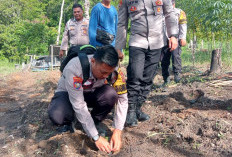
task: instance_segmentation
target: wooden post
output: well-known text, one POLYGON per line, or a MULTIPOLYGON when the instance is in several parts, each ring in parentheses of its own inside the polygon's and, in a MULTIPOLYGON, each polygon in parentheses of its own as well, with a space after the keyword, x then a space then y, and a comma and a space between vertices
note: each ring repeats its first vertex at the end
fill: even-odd
POLYGON ((51 45, 51 69, 53 72, 53 45, 51 45))
POLYGON ((56 57, 54 57, 54 64, 56 67, 56 57))
POLYGON ((211 74, 216 73, 216 74, 221 72, 222 66, 221 57, 222 49, 217 49, 212 51, 212 55, 211 62, 210 71, 209 73, 211 74))

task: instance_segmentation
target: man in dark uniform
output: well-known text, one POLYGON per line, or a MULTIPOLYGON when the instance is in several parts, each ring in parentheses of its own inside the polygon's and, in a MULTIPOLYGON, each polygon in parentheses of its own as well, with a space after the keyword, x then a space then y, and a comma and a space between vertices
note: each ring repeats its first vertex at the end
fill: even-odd
POLYGON ((119 12, 118 14, 119 18, 118 22, 115 48, 116 48, 119 54, 122 54, 120 50, 126 48, 127 34, 129 19, 131 20, 131 25, 130 30, 131 32, 129 42, 129 64, 127 68, 127 81, 128 99, 129 107, 126 122, 127 126, 136 126, 138 121, 145 121, 149 119, 149 116, 141 111, 141 107, 150 91, 159 61, 160 61, 161 49, 164 45, 164 41, 163 18, 165 15, 165 18, 169 40, 169 46, 171 50, 176 49, 177 45, 177 24, 175 18, 174 10, 170 0, 121 0, 119 6, 119 12))

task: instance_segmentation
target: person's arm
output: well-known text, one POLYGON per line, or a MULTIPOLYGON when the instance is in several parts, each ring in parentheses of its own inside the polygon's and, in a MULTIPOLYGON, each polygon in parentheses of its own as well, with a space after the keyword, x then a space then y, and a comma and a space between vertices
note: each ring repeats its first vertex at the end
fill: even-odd
MULTIPOLYGON (((122 61, 124 58, 124 52, 123 54, 122 49, 116 49, 118 53, 120 61, 122 61)), ((115 9, 116 13, 116 17, 115 28, 115 33, 117 36, 117 32, 118 18, 118 14, 116 10, 115 9)), ((113 39, 116 40, 116 39, 117 38, 113 39)))
POLYGON ((126 86, 126 82, 124 74, 122 73, 120 68, 118 68, 117 71, 113 72, 112 77, 113 86, 118 94, 118 102, 115 108, 115 110, 113 126, 115 128, 112 135, 110 143, 112 151, 114 151, 115 152, 120 150, 122 142, 122 138, 121 137, 124 126, 126 119, 127 112, 128 108, 128 102, 126 86), (117 80, 114 79, 117 78, 117 80))
POLYGON ((127 38, 128 24, 128 11, 127 6, 125 0, 120 0, 119 10, 118 14, 118 18, 117 31, 116 40, 115 49, 116 47, 117 51, 121 51, 121 49, 125 49, 126 47, 127 38))
POLYGON ((121 62, 124 58, 124 52, 123 54, 122 50, 116 49, 120 60, 121 62))
POLYGON ((187 27, 187 20, 185 12, 181 10, 180 12, 179 23, 179 37, 181 46, 185 46, 186 44, 187 27))
POLYGON ((119 130, 123 130, 126 119, 127 112, 128 108, 128 102, 127 93, 122 94, 118 95, 118 102, 116 106, 116 109, 114 119, 114 128, 118 129, 119 130))
POLYGON ((115 11, 116 16, 115 23, 115 34, 117 34, 117 30, 118 20, 118 14, 116 8, 115 11))
POLYGON ((91 12, 91 14, 89 24, 89 40, 91 45, 95 47, 96 47, 96 42, 97 44, 96 37, 98 24, 99 12, 100 12, 97 7, 94 7, 91 12))
POLYGON ((168 37, 170 38, 169 41, 169 45, 170 51, 172 51, 177 48, 178 44, 178 24, 176 19, 176 15, 175 14, 174 9, 170 0, 163 0, 163 13, 164 11, 165 20, 167 31, 168 37))
POLYGON ((60 49, 59 57, 63 57, 65 51, 67 51, 68 47, 69 33, 69 26, 68 26, 70 21, 70 19, 66 24, 64 34, 63 32, 63 36, 60 49))
POLYGON ((122 130, 123 130, 126 119, 127 112, 128 108, 128 102, 127 93, 123 94, 117 96, 119 96, 118 103, 116 107, 114 119, 114 125, 113 127, 115 128, 112 135, 110 143, 112 151, 114 151, 115 152, 120 150, 121 149, 122 141, 122 130))

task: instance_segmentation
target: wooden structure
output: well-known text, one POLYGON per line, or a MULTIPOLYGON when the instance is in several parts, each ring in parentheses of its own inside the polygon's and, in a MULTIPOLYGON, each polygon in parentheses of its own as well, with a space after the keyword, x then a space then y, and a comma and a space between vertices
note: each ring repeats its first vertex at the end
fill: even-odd
POLYGON ((53 58, 54 60, 54 56, 59 56, 60 46, 61 45, 50 45, 49 50, 50 54, 49 55, 51 58, 51 70, 53 70, 53 64, 57 65, 56 64, 56 57, 54 61, 53 58))

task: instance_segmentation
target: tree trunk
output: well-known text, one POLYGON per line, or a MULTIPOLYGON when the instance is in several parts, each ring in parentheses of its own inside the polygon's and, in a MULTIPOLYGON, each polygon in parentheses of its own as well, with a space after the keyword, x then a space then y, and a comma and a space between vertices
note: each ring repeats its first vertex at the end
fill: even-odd
POLYGON ((88 19, 89 19, 89 12, 90 4, 89 0, 85 0, 84 6, 85 8, 85 18, 88 19))
POLYGON ((191 50, 193 62, 193 66, 195 66, 195 51, 194 44, 192 40, 190 40, 191 50))
POLYGON ((201 40, 201 49, 204 49, 204 42, 205 41, 201 40))
POLYGON ((59 44, 60 32, 62 19, 63 13, 64 0, 62 2, 61 8, 61 12, 59 22, 58 33, 56 43, 57 46, 59 44))
POLYGON ((197 40, 197 36, 195 35, 195 31, 194 33, 194 37, 193 42, 195 49, 198 48, 197 40))
POLYGON ((212 48, 214 51, 215 47, 215 34, 213 32, 212 37, 212 48))
POLYGON ((212 51, 212 56, 211 61, 210 72, 208 73, 212 74, 215 73, 213 74, 217 73, 216 74, 220 73, 222 68, 221 55, 222 49, 217 49, 212 51))
POLYGON ((195 66, 195 55, 197 42, 196 39, 195 31, 193 29, 193 40, 191 46, 192 44, 191 49, 193 62, 193 66, 195 66))

